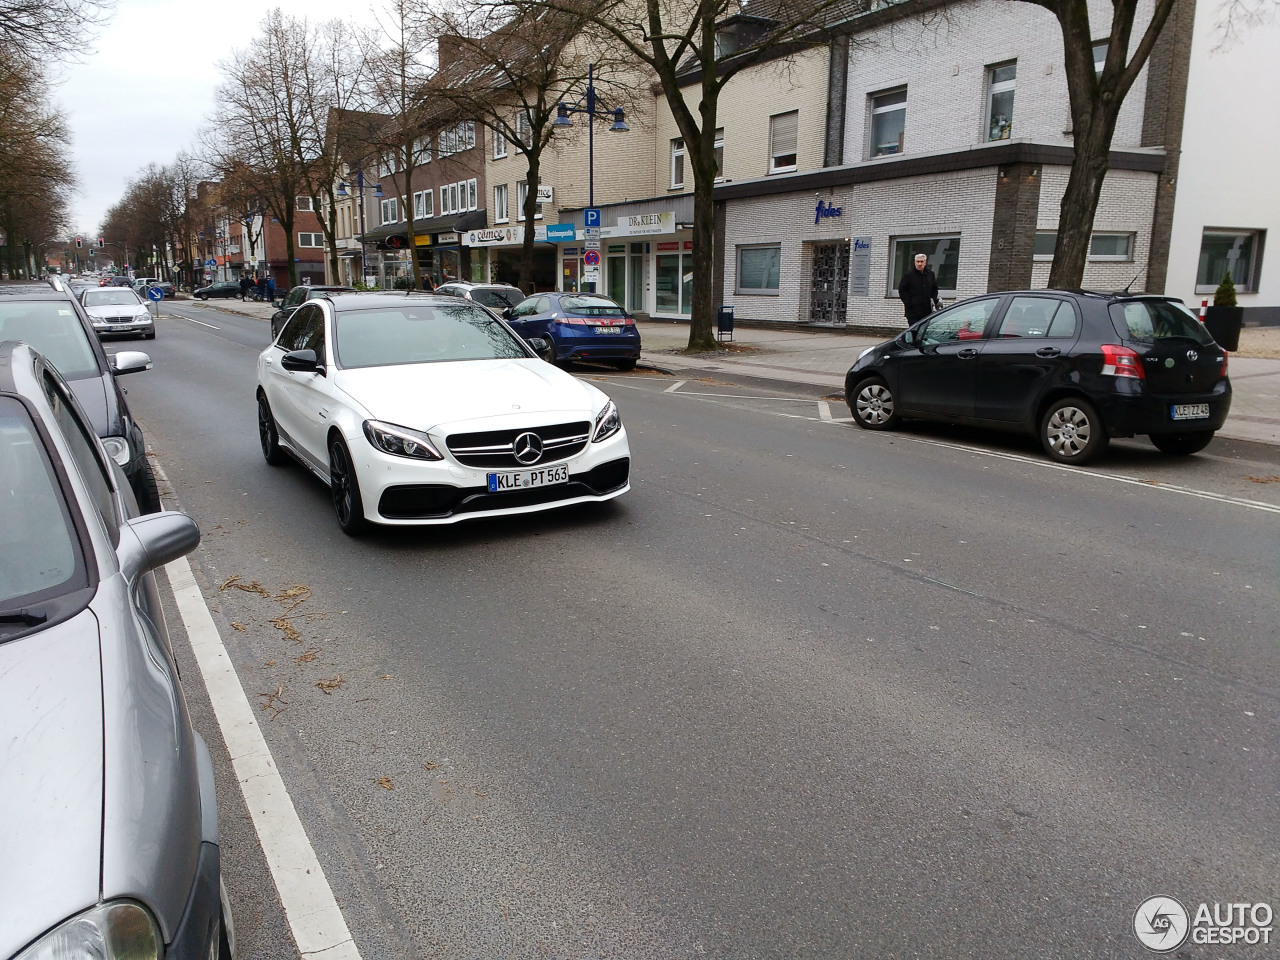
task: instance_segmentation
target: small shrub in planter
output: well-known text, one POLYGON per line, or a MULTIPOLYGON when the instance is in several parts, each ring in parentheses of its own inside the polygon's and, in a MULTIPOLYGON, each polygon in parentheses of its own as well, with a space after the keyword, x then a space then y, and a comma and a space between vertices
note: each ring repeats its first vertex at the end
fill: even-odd
POLYGON ((1206 308, 1204 320, 1205 327, 1216 342, 1226 350, 1233 351, 1238 350, 1240 333, 1243 323, 1243 308, 1237 305, 1236 291, 1229 270, 1224 276, 1214 295, 1213 306, 1206 308))
POLYGON ((412 277, 397 277, 394 282, 394 289, 401 290, 413 289, 413 281, 412 277))

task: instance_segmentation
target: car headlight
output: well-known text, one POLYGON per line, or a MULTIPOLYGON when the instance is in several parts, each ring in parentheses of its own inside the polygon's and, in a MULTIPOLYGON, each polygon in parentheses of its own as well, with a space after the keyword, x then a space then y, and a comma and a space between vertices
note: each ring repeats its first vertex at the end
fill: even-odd
POLYGON ((621 428, 621 420, 615 404, 610 399, 596 418, 592 438, 593 442, 599 442, 617 433, 621 428))
POLYGON ((433 461, 444 460, 443 456, 437 451, 426 434, 403 427, 372 420, 366 420, 363 425, 365 436, 374 447, 388 454, 414 459, 433 461))
POLYGON ((114 461, 123 467, 127 466, 131 460, 131 451, 125 438, 113 436, 102 439, 103 446, 114 461))
POLYGON ((163 955, 163 941, 157 922, 146 908, 132 901, 118 901, 101 904, 66 921, 18 954, 13 960, 159 960, 163 955))
POLYGON ((866 348, 858 354, 857 360, 859 361, 872 352, 876 349, 876 345, 873 345, 866 348))

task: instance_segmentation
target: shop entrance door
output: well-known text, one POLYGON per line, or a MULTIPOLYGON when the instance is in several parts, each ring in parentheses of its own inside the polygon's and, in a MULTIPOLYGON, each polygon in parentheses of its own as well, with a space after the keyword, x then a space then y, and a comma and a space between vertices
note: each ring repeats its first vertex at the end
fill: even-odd
POLYGON ((641 312, 645 311, 648 259, 645 253, 645 243, 631 243, 631 253, 629 258, 628 281, 628 298, 627 309, 632 312, 641 312))
POLYGON ((845 325, 847 317, 847 300, 849 280, 850 245, 848 241, 815 244, 813 254, 810 321, 845 325))
POLYGON ((607 295, 625 309, 626 301, 626 257, 621 255, 612 255, 607 257, 607 274, 606 281, 607 295))
POLYGON ((562 292, 578 292, 580 259, 576 256, 565 256, 562 262, 563 266, 562 275, 562 292))

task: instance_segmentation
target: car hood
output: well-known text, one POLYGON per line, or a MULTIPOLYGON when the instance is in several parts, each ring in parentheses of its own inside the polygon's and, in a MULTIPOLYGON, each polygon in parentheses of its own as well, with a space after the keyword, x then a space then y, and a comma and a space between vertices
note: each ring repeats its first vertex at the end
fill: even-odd
POLYGON ((103 721, 99 632, 96 617, 88 609, 69 620, 22 639, 0 644, 0 835, 0 905, 0 957, 9 957, 47 929, 98 902, 101 878, 103 785, 103 721))
POLYGON ((150 312, 144 304, 105 305, 86 307, 86 311, 91 318, 100 319, 107 317, 116 317, 126 314, 145 314, 150 312))
POLYGON ((524 422, 532 415, 564 414, 589 420, 608 401, 603 393, 542 360, 530 358, 410 364, 338 371, 334 382, 377 420, 425 431, 444 424, 461 424, 475 420, 515 415, 524 422))

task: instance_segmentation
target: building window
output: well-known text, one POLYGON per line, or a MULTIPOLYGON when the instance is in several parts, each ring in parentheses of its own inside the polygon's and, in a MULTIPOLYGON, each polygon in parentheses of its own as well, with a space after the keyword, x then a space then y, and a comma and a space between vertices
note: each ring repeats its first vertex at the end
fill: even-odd
POLYGON ((303 196, 299 196, 295 198, 296 209, 301 212, 314 212, 314 207, 313 198, 303 196))
POLYGON ((399 222, 398 198, 389 198, 381 201, 381 220, 382 224, 389 224, 399 222))
POLYGON ((429 135, 415 140, 413 144, 413 153, 417 163, 427 163, 431 162, 432 156, 432 139, 429 135))
POLYGON ((478 210, 478 183, 477 179, 471 179, 467 181, 468 199, 467 209, 473 211, 478 210))
POLYGON ((714 146, 714 154, 716 169, 716 180, 722 180, 723 174, 724 128, 717 128, 715 135, 714 146))
POLYGON ((494 186, 494 223, 504 223, 509 222, 508 201, 508 184, 503 184, 494 186))
POLYGON ((683 188, 685 176, 685 142, 681 137, 671 140, 671 189, 683 188))
POLYGON ((1229 270, 1237 292, 1256 292, 1258 288, 1262 252, 1265 231, 1217 229, 1203 231, 1196 281, 1196 293, 1213 293, 1229 270))
POLYGON ((1109 41, 1101 41, 1093 44, 1092 48, 1092 52, 1095 70, 1095 74, 1100 76, 1104 68, 1109 49, 1109 41))
POLYGON ((769 174, 797 170, 798 111, 793 111, 786 113, 772 116, 770 122, 770 157, 769 174))
POLYGON ((414 215, 415 219, 420 219, 429 218, 434 216, 433 203, 433 191, 429 190, 414 193, 414 215))
POLYGON ((462 211, 462 202, 460 199, 459 183, 454 183, 449 185, 449 192, 450 212, 454 214, 462 211))
POLYGON ((493 159, 500 159, 507 157, 507 141, 504 133, 500 130, 493 130, 493 159))
POLYGON ((937 237, 912 237, 892 238, 891 243, 890 258, 891 268, 886 296, 897 298, 899 284, 908 269, 914 269, 914 259, 917 254, 925 254, 928 259, 928 266, 936 274, 940 296, 956 296, 960 242, 960 235, 937 237))
POLYGON ((781 248, 779 244, 755 246, 738 246, 737 293, 746 294, 777 295, 779 290, 780 278, 781 248))
POLYGON ((907 93, 906 87, 898 90, 875 95, 870 98, 870 141, 868 154, 871 158, 903 153, 906 111, 907 93))
POLYGON ((528 110, 519 110, 516 115, 516 119, 515 131, 518 139, 522 145, 528 145, 530 141, 532 126, 528 110))
POLYGON ((298 234, 299 248, 320 248, 324 246, 324 239, 322 233, 302 232, 298 234))
MULTIPOLYGON (((524 215, 524 207, 527 194, 527 182, 521 181, 518 186, 518 204, 517 219, 523 219, 524 215)), ((540 219, 543 217, 542 204, 537 202, 535 209, 535 219, 540 219)))
POLYGON ((1134 235, 1130 233, 1094 233, 1091 238, 1089 252, 1089 259, 1097 261, 1131 261, 1133 257, 1134 235))
POLYGON ((1033 250, 1033 259, 1039 261, 1052 261, 1056 250, 1057 231, 1039 231, 1035 234, 1033 250))
POLYGON ((995 141, 1009 139, 1011 135, 1016 77, 1016 62, 988 67, 988 86, 987 141, 995 141))

